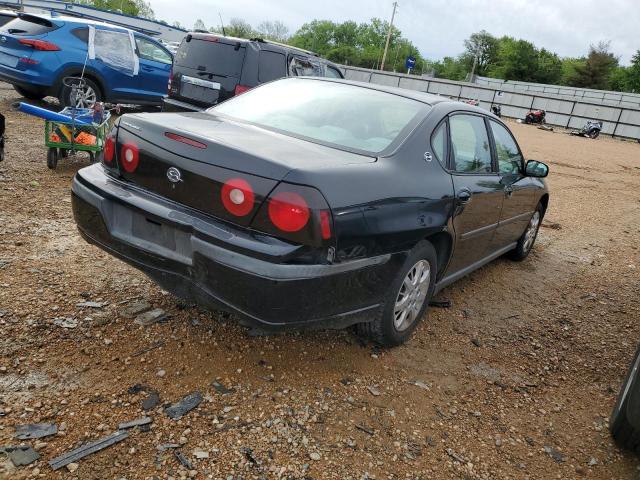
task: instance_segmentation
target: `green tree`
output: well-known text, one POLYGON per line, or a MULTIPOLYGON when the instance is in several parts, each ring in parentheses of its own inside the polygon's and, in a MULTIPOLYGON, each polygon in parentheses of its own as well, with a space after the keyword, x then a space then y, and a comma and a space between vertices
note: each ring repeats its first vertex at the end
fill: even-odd
POLYGON ((626 87, 625 91, 640 93, 640 51, 639 49, 632 58, 631 65, 627 69, 627 75, 625 87, 626 87))
POLYGON ((289 36, 289 30, 283 22, 276 20, 278 21, 264 21, 258 25, 256 29, 262 38, 271 40, 277 42, 283 43, 287 41, 289 36))
POLYGON ((605 90, 609 88, 611 75, 618 64, 618 59, 613 53, 609 52, 610 42, 601 42, 596 46, 591 46, 588 56, 584 64, 575 66, 575 76, 570 86, 599 89, 605 90))
POLYGON ((563 72, 562 69, 563 65, 561 60, 558 55, 543 48, 537 52, 537 68, 534 77, 536 82, 548 84, 556 84, 560 81, 563 72))
POLYGON ((498 60, 500 41, 495 37, 483 29, 482 31, 472 34, 469 38, 464 41, 465 51, 460 59, 466 64, 472 65, 475 57, 477 60, 475 74, 483 76, 487 74, 488 68, 496 63, 498 60))
POLYGON ((255 33, 251 25, 245 21, 241 19, 237 18, 232 18, 227 25, 224 26, 225 31, 226 35, 239 38, 252 38, 255 33))
POLYGON ((138 16, 143 18, 154 19, 155 16, 149 2, 142 0, 80 0, 75 3, 91 6, 105 10, 120 12, 129 15, 138 16))
POLYGON ((490 66, 488 72, 490 76, 507 80, 530 81, 535 81, 535 78, 538 66, 538 58, 535 46, 530 42, 523 40, 517 40, 513 38, 504 36, 500 40, 498 59, 496 64, 490 66))
POLYGON ((197 19, 194 24, 193 30, 197 30, 206 31, 207 29, 206 25, 205 24, 202 19, 197 19))

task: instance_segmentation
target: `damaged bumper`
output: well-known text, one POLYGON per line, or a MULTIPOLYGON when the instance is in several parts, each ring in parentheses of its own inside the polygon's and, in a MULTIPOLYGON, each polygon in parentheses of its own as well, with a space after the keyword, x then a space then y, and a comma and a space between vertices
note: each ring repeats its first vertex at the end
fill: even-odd
POLYGON ((301 247, 253 232, 239 229, 114 179, 105 174, 100 164, 79 170, 72 183, 72 203, 75 220, 80 232, 85 239, 146 273, 163 288, 187 300, 212 308, 222 309, 239 314, 244 323, 265 328, 300 327, 339 328, 373 319, 379 309, 386 290, 404 259, 404 254, 386 255, 327 265, 283 264, 301 247))

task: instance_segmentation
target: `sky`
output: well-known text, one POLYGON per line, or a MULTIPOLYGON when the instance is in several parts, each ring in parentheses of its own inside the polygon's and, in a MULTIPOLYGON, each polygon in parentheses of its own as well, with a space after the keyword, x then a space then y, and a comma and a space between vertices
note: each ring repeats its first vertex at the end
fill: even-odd
MULTIPOLYGON (((484 29, 496 36, 507 35, 528 40, 562 56, 585 56, 591 44, 596 44, 600 41, 611 41, 611 50, 619 56, 622 64, 628 64, 633 54, 640 49, 640 0, 398 0, 399 5, 394 22, 404 36, 414 43, 427 59, 439 59, 445 56, 455 56, 463 51, 463 42, 470 34, 484 29)), ((281 20, 289 29, 291 34, 303 24, 314 19, 325 19, 339 22, 350 20, 365 22, 374 17, 390 19, 393 0, 324 0, 320 1, 288 0, 237 0, 231 1, 195 0, 149 0, 157 18, 172 23, 177 20, 185 27, 192 28, 196 19, 201 18, 207 26, 219 25, 219 12, 225 22, 234 17, 243 19, 254 26, 265 20, 281 20)))

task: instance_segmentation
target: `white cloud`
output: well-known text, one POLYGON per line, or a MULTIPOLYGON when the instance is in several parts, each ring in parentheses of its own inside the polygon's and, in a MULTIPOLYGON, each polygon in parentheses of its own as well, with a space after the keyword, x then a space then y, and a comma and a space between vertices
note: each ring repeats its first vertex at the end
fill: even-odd
MULTIPOLYGON (((640 46, 640 9, 636 0, 566 0, 400 0, 395 23, 426 57, 434 59, 459 54, 463 49, 463 40, 472 33, 484 29, 497 36, 508 35, 528 40, 562 56, 577 56, 586 54, 590 45, 602 40, 610 40, 612 50, 626 65, 640 46)), ((255 26, 264 20, 282 20, 292 33, 304 23, 314 19, 328 19, 336 21, 354 20, 362 23, 373 17, 390 18, 392 0, 325 0, 318 2, 308 2, 296 0, 263 1, 255 0, 239 0, 216 3, 204 0, 189 0, 178 4, 173 0, 150 0, 158 18, 171 23, 176 20, 190 29, 199 17, 209 26, 219 24, 218 11, 225 22, 234 17, 242 18, 255 26)))

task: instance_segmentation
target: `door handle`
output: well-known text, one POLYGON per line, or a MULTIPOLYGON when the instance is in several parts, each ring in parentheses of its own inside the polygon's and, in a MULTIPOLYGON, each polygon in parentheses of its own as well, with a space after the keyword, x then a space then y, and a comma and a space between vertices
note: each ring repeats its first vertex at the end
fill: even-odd
POLYGON ((458 203, 462 205, 466 204, 470 202, 472 197, 470 189, 464 188, 457 192, 456 196, 458 203))

